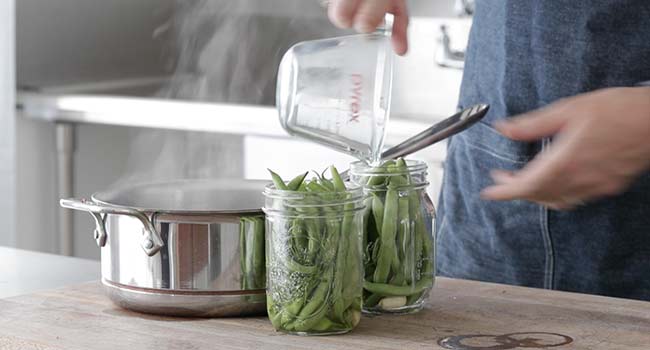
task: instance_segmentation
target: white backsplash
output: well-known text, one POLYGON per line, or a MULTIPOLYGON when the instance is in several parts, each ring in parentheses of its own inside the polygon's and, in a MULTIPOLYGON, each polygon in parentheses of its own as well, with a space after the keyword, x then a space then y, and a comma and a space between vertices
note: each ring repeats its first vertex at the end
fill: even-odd
POLYGON ((447 117, 455 112, 462 76, 462 70, 440 67, 435 63, 434 58, 436 51, 440 49, 440 25, 447 25, 454 50, 464 50, 466 46, 471 23, 469 19, 432 18, 422 17, 416 17, 411 20, 409 28, 409 51, 407 55, 396 60, 394 77, 392 101, 392 116, 423 119, 437 119, 447 117))

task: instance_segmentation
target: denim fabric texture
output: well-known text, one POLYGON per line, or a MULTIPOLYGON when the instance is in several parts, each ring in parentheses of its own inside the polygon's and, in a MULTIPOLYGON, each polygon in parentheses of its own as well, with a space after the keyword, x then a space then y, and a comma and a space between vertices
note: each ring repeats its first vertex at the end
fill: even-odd
POLYGON ((545 106, 561 98, 606 87, 631 86, 650 79, 650 0, 478 0, 468 48, 459 106, 487 103, 492 107, 484 120, 450 140, 436 225, 438 246, 437 265, 438 275, 544 288, 650 300, 650 174, 642 175, 625 194, 593 202, 572 211, 554 211, 526 201, 494 202, 480 200, 478 192, 492 183, 489 173, 491 169, 518 170, 527 164, 550 140, 528 143, 511 141, 501 135, 491 126, 495 121, 545 106))

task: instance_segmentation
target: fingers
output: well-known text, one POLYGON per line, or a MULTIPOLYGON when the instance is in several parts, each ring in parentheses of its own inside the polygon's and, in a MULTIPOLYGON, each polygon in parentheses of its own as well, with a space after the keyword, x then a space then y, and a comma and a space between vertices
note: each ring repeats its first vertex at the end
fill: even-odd
POLYGON ((353 26, 355 15, 360 4, 362 0, 333 0, 330 4, 328 8, 328 15, 331 22, 338 27, 345 29, 350 28, 353 26))
POLYGON ((608 182, 604 182, 602 174, 578 173, 571 172, 571 164, 564 160, 566 152, 566 147, 556 147, 549 150, 546 154, 540 155, 519 172, 511 172, 500 170, 492 170, 491 175, 495 184, 486 188, 481 193, 481 197, 488 200, 504 201, 509 200, 525 200, 532 201, 556 210, 570 210, 591 200, 607 195, 617 194, 620 187, 612 188, 608 182))
POLYGON ((629 178, 613 176, 606 173, 599 168, 583 162, 575 157, 576 149, 563 138, 559 138, 546 153, 539 155, 524 168, 517 172, 511 172, 500 170, 490 171, 495 184, 486 188, 481 193, 481 197, 488 200, 504 201, 509 200, 526 200, 538 203, 557 210, 570 210, 587 202, 604 197, 616 195, 625 190, 629 184, 629 178))
POLYGON ((485 188, 481 193, 482 198, 490 200, 495 200, 502 201, 506 200, 525 199, 539 201, 549 200, 556 197, 557 190, 561 190, 563 178, 561 175, 564 168, 563 156, 561 151, 552 149, 544 154, 540 154, 523 169, 515 173, 509 173, 501 171, 493 171, 492 175, 495 181, 495 185, 485 188))
POLYGON ((354 29, 359 32, 364 33, 369 33, 375 30, 382 22, 386 14, 389 10, 389 6, 390 0, 375 0, 373 1, 363 1, 359 6, 356 14, 354 18, 354 29))
POLYGON ((551 106, 547 108, 495 123, 495 128, 505 136, 513 140, 528 141, 536 140, 553 135, 560 131, 566 124, 570 116, 566 113, 564 113, 555 106, 551 106))
POLYGON ((392 45, 395 52, 399 55, 404 55, 408 49, 407 32, 409 21, 407 6, 405 0, 333 0, 328 7, 328 15, 332 23, 338 27, 345 29, 353 27, 357 31, 363 33, 369 33, 374 31, 384 20, 386 13, 392 13, 394 17, 392 32, 392 45))
POLYGON ((481 197, 488 200, 501 201, 520 199, 527 199, 535 194, 535 187, 523 181, 519 181, 515 179, 498 182, 494 185, 486 188, 481 191, 481 197))
POLYGON ((394 2, 393 7, 390 12, 394 14, 394 19, 392 31, 392 44, 395 52, 399 55, 404 55, 408 50, 407 32, 409 21, 408 11, 404 0, 398 0, 394 2))

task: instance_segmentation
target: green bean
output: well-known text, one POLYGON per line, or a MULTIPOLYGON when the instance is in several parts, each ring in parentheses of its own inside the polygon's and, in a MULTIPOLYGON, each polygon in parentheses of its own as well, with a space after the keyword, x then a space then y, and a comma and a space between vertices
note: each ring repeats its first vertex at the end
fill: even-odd
POLYGON ((404 274, 403 273, 401 266, 402 266, 402 261, 400 260, 398 247, 395 243, 392 248, 393 249, 392 258, 390 266, 390 268, 392 271, 393 275, 400 273, 404 274))
POLYGON ((312 301, 307 304, 304 309, 311 308, 317 308, 311 313, 305 315, 307 316, 300 315, 289 325, 296 331, 301 332, 305 332, 313 329, 313 328, 320 320, 324 318, 327 311, 327 306, 325 300, 326 296, 323 296, 323 299, 315 300, 312 301))
POLYGON ((399 175, 395 175, 391 177, 389 182, 388 187, 397 190, 403 189, 402 188, 409 185, 409 183, 405 176, 399 175))
POLYGON ((270 172, 272 179, 273 183, 278 190, 288 190, 288 188, 287 186, 280 176, 276 173, 269 169, 266 169, 270 172))
POLYGON ((315 265, 304 265, 295 261, 293 258, 289 257, 288 258, 285 263, 286 268, 292 271, 299 272, 305 274, 314 274, 318 271, 318 267, 315 265))
POLYGON ((334 188, 338 191, 345 191, 346 189, 345 185, 341 178, 339 173, 335 167, 331 165, 330 170, 332 177, 332 181, 334 185, 334 188))
POLYGON ((240 221, 240 257, 241 279, 241 288, 245 290, 248 289, 264 289, 266 286, 265 260, 264 227, 264 217, 242 217, 240 221))
MULTIPOLYGON (((316 254, 318 249, 317 243, 320 241, 321 233, 321 220, 306 218, 305 216, 310 217, 314 217, 318 216, 318 209, 314 208, 302 208, 298 211, 304 216, 297 218, 301 221, 305 223, 307 234, 307 255, 313 258, 316 254)), ((327 190, 320 185, 317 181, 311 180, 305 185, 308 192, 320 193, 321 192, 327 192, 327 190)))
MULTIPOLYGON (((426 229, 423 224, 424 223, 421 210, 419 196, 418 198, 419 192, 414 191, 409 194, 409 210, 412 216, 412 228, 414 244, 413 245, 413 262, 414 268, 417 261, 421 261, 424 257, 423 250, 423 242, 424 238, 427 234, 426 229)), ((415 267, 411 273, 411 281, 419 280, 421 275, 421 271, 417 271, 416 271, 415 267)))
POLYGON ((374 225, 374 220, 371 215, 372 209, 372 199, 373 198, 369 197, 363 202, 367 209, 364 211, 362 225, 362 249, 368 248, 368 233, 372 231, 373 235, 370 239, 375 241, 376 237, 376 233, 374 230, 370 231, 369 225, 374 225))
POLYGON ((369 187, 378 186, 385 184, 387 180, 387 177, 385 176, 373 176, 368 179, 367 184, 369 187))
POLYGON ((384 296, 407 296, 419 293, 431 286, 432 280, 432 276, 426 276, 417 282, 413 285, 409 286, 395 286, 390 284, 380 283, 376 283, 365 281, 364 284, 364 288, 370 292, 384 296))
POLYGON ((424 294, 424 290, 419 292, 408 296, 407 299, 407 305, 411 305, 419 301, 423 294, 424 294))
POLYGON ((350 307, 346 309, 343 315, 343 318, 342 323, 347 327, 352 328, 357 325, 360 319, 361 313, 360 307, 360 303, 359 302, 358 307, 350 307))
POLYGON ((400 173, 404 174, 407 178, 407 182, 411 183, 410 177, 408 174, 408 168, 406 162, 403 158, 399 158, 395 163, 395 165, 400 173))
POLYGON ((333 310, 336 315, 342 315, 347 307, 346 302, 343 297, 343 290, 347 281, 344 280, 346 272, 347 260, 347 245, 341 237, 339 240, 338 251, 336 257, 336 266, 333 289, 333 298, 334 302, 333 306, 333 310))
POLYGON ((322 317, 312 328, 313 330, 320 331, 325 331, 336 327, 336 324, 326 317, 322 317))
POLYGON ((387 281, 390 270, 390 266, 393 260, 395 253, 395 244, 396 226, 395 217, 397 216, 398 202, 398 195, 397 191, 393 189, 387 190, 384 211, 380 241, 381 245, 379 249, 379 255, 377 261, 377 266, 373 277, 374 282, 384 283, 387 281))
POLYGON ((366 181, 363 181, 367 186, 371 188, 380 186, 385 185, 390 177, 388 176, 379 175, 380 174, 388 172, 388 166, 394 165, 394 161, 388 160, 378 167, 373 170, 378 174, 378 175, 373 175, 369 177, 366 181))
MULTIPOLYGON (((355 266, 354 262, 350 261, 351 258, 348 252, 348 243, 343 239, 353 234, 352 226, 353 214, 351 212, 354 208, 353 203, 346 203, 343 208, 344 214, 340 235, 341 235, 339 247, 337 255, 337 262, 336 266, 338 267, 335 279, 337 284, 334 298, 335 302, 334 307, 335 314, 341 315, 351 302, 348 298, 341 298, 345 286, 354 286, 355 281, 346 281, 349 283, 344 283, 344 276, 347 269, 342 268, 345 266, 355 266)), ((332 175, 332 182, 336 191, 345 191, 346 189, 345 185, 337 170, 334 166, 330 166, 330 171, 332 175)))
POLYGON ((409 201, 408 197, 399 197, 398 201, 398 205, 397 230, 398 228, 397 237, 397 242, 399 249, 399 257, 403 260, 406 256, 405 252, 408 239, 410 235, 410 220, 409 205, 409 201))
POLYGON ((315 181, 310 181, 306 186, 307 191, 312 192, 318 193, 319 192, 327 192, 329 191, 327 188, 315 181))
POLYGON ((397 286, 401 286, 405 285, 405 281, 406 281, 404 272, 402 268, 401 269, 402 265, 398 265, 397 269, 394 270, 394 274, 390 280, 390 284, 393 285, 397 286))
POLYGON ((275 328, 277 328, 281 326, 281 322, 282 314, 276 310, 276 306, 274 304, 272 297, 268 294, 266 298, 267 302, 267 309, 269 318, 272 324, 275 328))
POLYGON ((414 263, 414 259, 412 257, 413 251, 410 244, 411 240, 411 227, 409 201, 409 197, 400 197, 398 201, 398 218, 399 222, 398 227, 398 238, 399 256, 402 263, 400 264, 401 272, 409 283, 410 282, 414 263))
POLYGON ((293 191, 297 191, 302 184, 304 180, 308 173, 309 172, 305 172, 305 173, 298 175, 287 184, 287 190, 293 191))
MULTIPOLYGON (((283 323, 287 323, 291 321, 296 317, 297 317, 303 308, 307 301, 307 294, 304 294, 299 297, 295 298, 292 302, 284 305, 283 313, 284 313, 282 320, 283 323)), ((311 291, 313 288, 307 288, 311 291)))
POLYGON ((306 254, 308 247, 308 235, 305 231, 303 220, 297 218, 293 218, 291 224, 291 225, 288 231, 291 235, 292 244, 291 247, 295 257, 300 257, 298 260, 305 262, 307 260, 303 259, 306 254))
POLYGON ((424 220, 424 218, 421 214, 415 222, 416 229, 415 229, 422 241, 422 260, 424 263, 424 268, 422 274, 425 275, 432 274, 432 270, 433 268, 431 259, 433 258, 432 256, 433 248, 432 239, 429 235, 424 220))
POLYGON ((363 222, 362 218, 355 218, 352 204, 348 204, 343 222, 343 226, 348 228, 342 231, 342 243, 346 246, 347 254, 345 261, 345 266, 339 267, 344 269, 346 275, 344 279, 345 282, 342 293, 345 306, 344 309, 349 310, 360 297, 358 287, 363 278, 363 274, 362 267, 359 263, 359 258, 363 253, 359 244, 359 233, 362 229, 363 222))
MULTIPOLYGON (((335 252, 334 261, 335 262, 334 275, 332 289, 333 310, 336 315, 342 315, 345 309, 345 305, 342 299, 342 289, 345 283, 344 278, 346 259, 346 249, 347 245, 343 243, 343 227, 336 216, 327 219, 328 235, 329 239, 337 244, 332 244, 332 251, 335 252)), ((330 215, 332 215, 332 208, 326 208, 326 212, 330 215)))
POLYGON ((380 300, 381 300, 382 296, 378 294, 371 294, 364 298, 363 305, 368 308, 376 306, 380 300))
POLYGON ((254 217, 250 219, 253 224, 253 260, 253 270, 255 273, 255 277, 256 282, 254 288, 264 289, 266 286, 266 278, 265 255, 265 226, 264 217, 254 217))
POLYGON ((379 240, 375 240, 374 243, 372 253, 372 261, 374 261, 376 265, 376 263, 378 260, 378 258, 379 250, 381 246, 381 242, 379 240))
POLYGON ((379 233, 383 232, 382 231, 382 227, 384 214, 384 204, 378 194, 372 193, 372 212, 376 226, 374 231, 377 233, 377 237, 379 237, 379 233))
POLYGON ((242 219, 240 222, 240 234, 239 238, 240 256, 240 267, 242 275, 241 284, 241 289, 245 290, 249 289, 248 283, 247 272, 248 270, 246 262, 246 227, 245 220, 242 219))
MULTIPOLYGON (((307 218, 300 218, 308 223, 306 224, 307 230, 307 255, 310 259, 310 261, 315 261, 315 258, 318 251, 318 244, 321 239, 320 230, 321 232, 320 222, 307 218)), ((307 215, 318 215, 310 211, 311 213, 307 215)))
POLYGON ((335 191, 335 188, 334 183, 330 180, 323 177, 319 180, 321 181, 321 185, 330 191, 335 191))
POLYGON ((327 310, 326 305, 326 300, 331 288, 331 275, 334 269, 330 268, 324 279, 321 282, 313 293, 309 301, 302 309, 295 322, 294 326, 296 331, 308 331, 313 325, 317 323, 327 310))

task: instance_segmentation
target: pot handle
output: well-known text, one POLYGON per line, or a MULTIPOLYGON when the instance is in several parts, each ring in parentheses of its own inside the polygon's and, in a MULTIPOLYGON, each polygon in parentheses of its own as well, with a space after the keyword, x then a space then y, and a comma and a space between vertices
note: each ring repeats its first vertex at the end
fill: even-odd
POLYGON ((131 216, 139 220, 143 226, 143 239, 141 243, 142 248, 148 256, 152 256, 156 254, 164 244, 162 239, 149 218, 143 213, 137 210, 129 208, 117 207, 98 203, 91 200, 72 198, 60 199, 60 205, 66 208, 88 212, 92 215, 95 221, 96 227, 94 231, 94 237, 98 245, 102 247, 106 244, 107 234, 105 224, 105 219, 107 214, 131 216))

